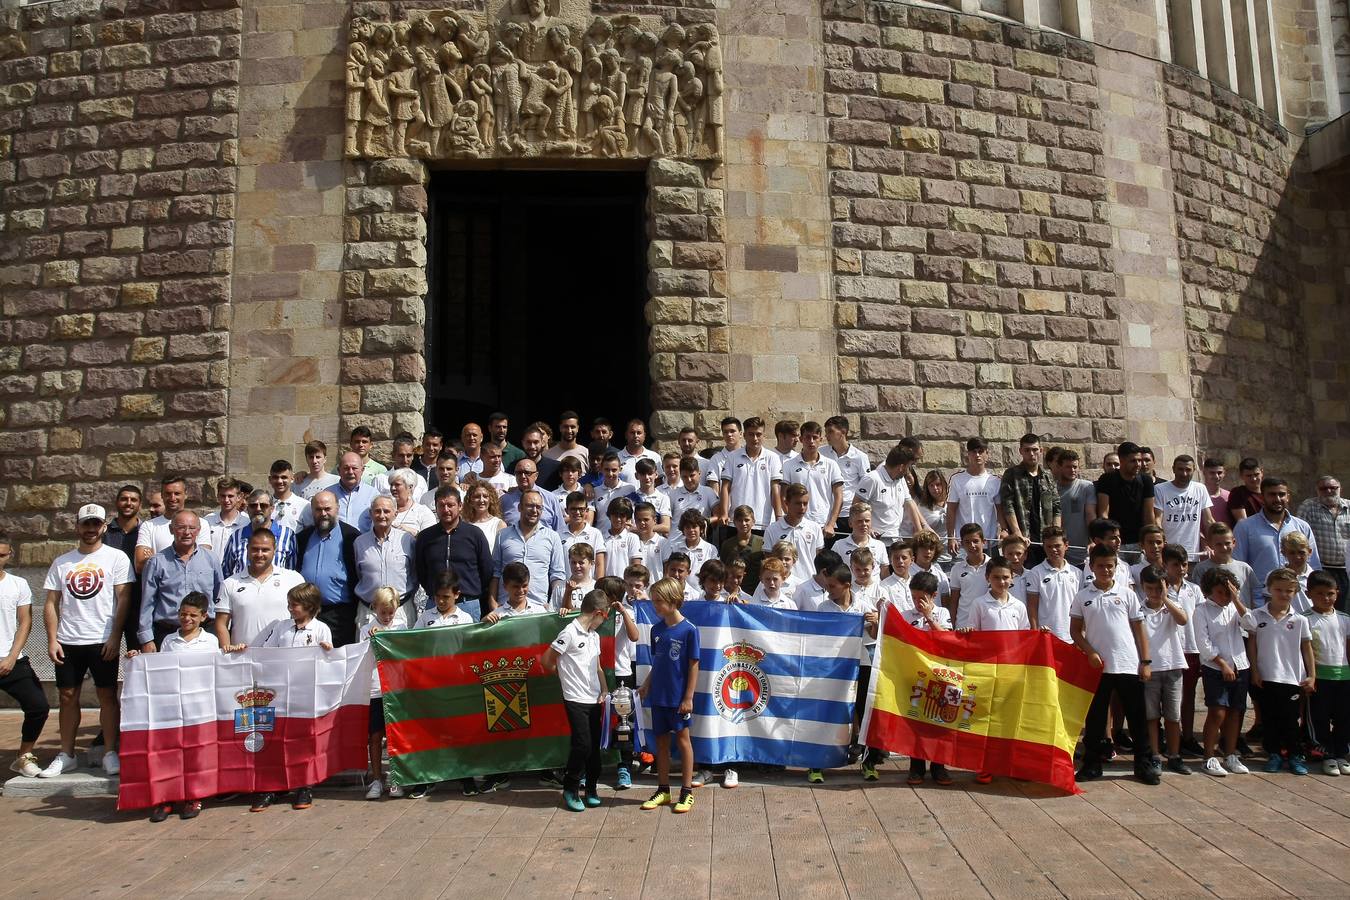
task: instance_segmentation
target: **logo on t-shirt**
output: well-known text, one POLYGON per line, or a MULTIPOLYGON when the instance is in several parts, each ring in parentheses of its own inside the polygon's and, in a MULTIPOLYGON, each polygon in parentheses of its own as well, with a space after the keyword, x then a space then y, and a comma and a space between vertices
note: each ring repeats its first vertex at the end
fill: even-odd
POLYGON ((1269 623, 1263 621, 1258 623, 1258 628, 1266 628, 1269 623))
POLYGON ((103 590, 106 576, 102 567, 96 563, 90 562, 81 562, 72 567, 67 573, 65 579, 65 587, 70 596, 77 600, 86 600, 94 598, 103 590))
POLYGON ((1090 607, 1093 603, 1095 601, 1089 600, 1085 600, 1083 604, 1084 607, 1090 607))

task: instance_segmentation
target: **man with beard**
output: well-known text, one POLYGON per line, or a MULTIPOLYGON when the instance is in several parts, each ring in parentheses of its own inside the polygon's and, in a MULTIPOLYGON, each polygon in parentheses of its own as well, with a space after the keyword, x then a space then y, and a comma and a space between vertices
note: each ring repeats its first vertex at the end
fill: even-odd
POLYGON ((535 488, 520 491, 517 524, 503 530, 498 534, 492 555, 493 577, 489 600, 494 605, 505 602, 505 591, 500 583, 504 567, 513 562, 523 562, 530 571, 529 599, 547 607, 554 591, 567 577, 566 559, 558 533, 540 522, 545 507, 544 494, 535 488))
MULTIPOLYGON (((142 491, 134 485, 126 484, 118 490, 114 506, 115 517, 108 525, 104 535, 104 545, 123 551, 134 568, 135 548, 141 524, 140 514, 142 503, 142 491)), ((135 579, 131 582, 127 616, 123 629, 127 648, 134 649, 140 644, 136 637, 139 624, 141 593, 139 580, 135 579)))
POLYGON ((1240 521, 1234 529, 1235 547, 1233 557, 1251 566, 1256 589, 1263 592, 1267 577, 1270 572, 1285 565, 1280 545, 1283 537, 1291 531, 1298 531, 1307 538, 1310 546, 1309 563, 1314 571, 1321 568, 1316 538, 1310 523, 1289 513, 1290 493, 1287 481, 1283 478, 1266 477, 1260 482, 1261 510, 1240 521))
POLYGON ((437 459, 444 445, 444 434, 437 428, 433 426, 425 430, 422 437, 420 454, 412 463, 411 467, 413 471, 422 476, 429 490, 437 487, 435 467, 437 459))
POLYGON ((260 529, 248 536, 246 547, 246 570, 225 580, 216 601, 215 633, 221 647, 227 651, 250 644, 261 630, 273 622, 289 616, 287 596, 291 588, 304 582, 299 572, 276 566, 276 538, 272 531, 260 529))
POLYGON ((505 471, 511 472, 517 461, 525 456, 524 450, 512 444, 508 439, 509 425, 509 417, 503 412, 494 412, 488 419, 489 440, 502 450, 503 460, 502 464, 505 471))
POLYGON ((355 557, 354 547, 360 531, 339 519, 337 495, 330 491, 322 491, 311 500, 312 526, 303 530, 297 537, 297 547, 300 560, 299 571, 304 581, 318 588, 322 602, 317 618, 330 627, 335 647, 353 643, 356 638, 356 608, 355 589, 359 579, 355 557))
MULTIPOLYGON (((544 431, 536 425, 532 425, 522 434, 523 458, 534 462, 536 482, 545 493, 550 492, 561 484, 558 461, 547 458, 544 454, 545 446, 544 431)), ((515 475, 515 468, 519 466, 519 460, 510 471, 515 475)))
POLYGON ((267 492, 260 489, 252 492, 247 499, 247 512, 250 520, 232 536, 222 556, 222 573, 226 578, 242 574, 247 569, 247 551, 251 534, 262 531, 269 531, 274 535, 275 557, 274 563, 278 568, 294 570, 296 563, 296 533, 282 522, 272 520, 273 497, 267 492))

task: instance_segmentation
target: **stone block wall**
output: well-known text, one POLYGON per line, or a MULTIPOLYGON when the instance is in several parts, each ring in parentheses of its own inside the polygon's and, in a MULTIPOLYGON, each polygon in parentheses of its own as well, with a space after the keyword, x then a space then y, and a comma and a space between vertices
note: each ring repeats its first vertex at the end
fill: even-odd
POLYGON ((841 406, 860 415, 863 444, 878 452, 898 437, 915 433, 930 443, 925 459, 950 463, 959 460, 958 441, 978 433, 999 444, 1010 461, 1021 433, 1034 430, 1048 441, 1084 447, 1090 456, 1124 437, 1124 383, 1116 309, 1118 281, 1113 271, 1094 48, 1083 41, 981 18, 888 3, 841 3, 828 8, 825 25, 836 310, 841 406))
POLYGON ((72 532, 74 508, 91 500, 107 504, 121 482, 146 483, 168 470, 188 475, 193 494, 225 466, 228 305, 234 234, 241 9, 231 0, 67 0, 0 11, 0 304, 0 525, 21 540, 20 565, 42 565, 67 545, 44 540, 72 532))
POLYGON ((1180 262, 1199 443, 1206 453, 1224 456, 1232 466, 1242 454, 1258 456, 1269 470, 1302 477, 1310 464, 1307 423, 1310 411, 1308 375, 1301 317, 1302 289, 1298 273, 1299 241, 1288 186, 1293 155, 1288 136, 1247 101, 1182 68, 1165 67, 1180 262))

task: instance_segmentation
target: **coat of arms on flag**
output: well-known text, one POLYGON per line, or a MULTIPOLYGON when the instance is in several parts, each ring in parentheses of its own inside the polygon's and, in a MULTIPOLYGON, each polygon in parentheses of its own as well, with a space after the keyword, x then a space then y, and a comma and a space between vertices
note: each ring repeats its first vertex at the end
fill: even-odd
POLYGON ((975 713, 977 685, 967 685, 964 673, 943 666, 933 666, 919 672, 910 693, 910 709, 907 715, 933 722, 956 723, 959 715, 962 719, 958 726, 969 730, 971 717, 975 713))
POLYGON ((271 705, 276 695, 275 691, 255 685, 250 689, 236 693, 235 697, 240 706, 234 712, 234 730, 236 734, 244 734, 243 745, 246 750, 255 753, 261 751, 265 745, 265 733, 271 732, 275 729, 276 709, 271 705))
POLYGON ((715 708, 724 719, 736 723, 755 718, 763 713, 768 704, 770 696, 770 679, 757 664, 765 658, 766 652, 747 641, 739 641, 722 650, 722 654, 726 661, 715 677, 711 692, 715 708))
POLYGON ((512 661, 502 656, 495 664, 490 658, 479 664, 471 664, 470 669, 479 679, 482 685, 488 732, 509 732, 528 728, 530 724, 530 709, 527 678, 536 658, 526 659, 518 655, 512 661))

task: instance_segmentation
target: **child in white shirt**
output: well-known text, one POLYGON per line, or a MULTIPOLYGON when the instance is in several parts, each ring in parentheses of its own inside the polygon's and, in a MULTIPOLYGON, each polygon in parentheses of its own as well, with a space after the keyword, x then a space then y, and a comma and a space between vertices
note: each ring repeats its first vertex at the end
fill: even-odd
POLYGON ((666 559, 663 568, 663 577, 677 580, 682 587, 685 602, 700 599, 701 590, 696 583, 690 583, 689 577, 691 565, 688 555, 681 551, 673 551, 666 559))
MULTIPOLYGON (((423 611, 416 622, 414 628, 443 627, 470 624, 474 621, 471 615, 457 606, 460 595, 459 579, 454 570, 447 570, 438 575, 432 585, 434 607, 423 611)), ((391 630, 386 624, 381 630, 391 630)))
MULTIPOLYGON (((870 605, 879 612, 884 603, 889 599, 889 594, 881 585, 880 581, 874 577, 875 564, 870 548, 862 547, 855 552, 849 565, 855 599, 870 605)), ((875 646, 874 640, 871 646, 875 646)))
POLYGON ((504 566, 501 577, 505 593, 506 603, 501 604, 480 619, 482 623, 493 624, 501 619, 527 615, 538 615, 550 613, 548 607, 529 598, 530 571, 523 562, 513 562, 504 566))
MULTIPOLYGON (((615 685, 627 687, 634 691, 634 700, 636 700, 637 681, 634 673, 635 647, 640 638, 640 633, 635 621, 635 603, 646 599, 649 574, 644 566, 629 566, 624 577, 606 576, 597 580, 596 589, 604 592, 609 601, 609 605, 622 619, 615 631, 615 685)), ((632 787, 632 769, 640 764, 636 743, 619 759, 614 790, 626 790, 632 787)))
POLYGON ((782 560, 775 557, 768 557, 761 566, 760 582, 755 592, 752 602, 773 608, 797 610, 797 605, 784 589, 787 577, 787 566, 782 560))
POLYGON ((1021 536, 1010 536, 1003 539, 999 544, 1000 554, 1007 560, 1011 567, 1013 579, 1009 589, 1010 593, 1025 605, 1030 591, 1030 571, 1025 568, 1025 561, 1029 544, 1027 539, 1021 536))
MULTIPOLYGON (((876 641, 879 618, 878 610, 868 600, 853 591, 852 571, 841 563, 825 574, 824 585, 827 594, 818 607, 819 612, 845 613, 862 617, 864 643, 860 649, 857 694, 864 702, 855 703, 850 749, 854 752, 863 751, 862 773, 865 781, 876 781, 879 777, 876 767, 881 753, 870 748, 859 748, 859 732, 862 714, 870 682, 871 664, 876 641)), ((817 768, 808 771, 808 782, 815 784, 823 783, 823 772, 817 768)))
MULTIPOLYGON (((1168 769, 1178 774, 1187 775, 1193 773, 1181 758, 1181 719, 1183 676, 1186 669, 1185 650, 1185 635, 1190 613, 1169 595, 1164 572, 1151 564, 1139 572, 1140 593, 1143 599, 1144 624, 1153 661, 1151 677, 1143 686, 1152 758, 1150 764, 1156 772, 1161 773, 1162 761, 1158 731, 1160 720, 1165 734, 1168 769)), ((1183 547, 1183 560, 1187 556, 1183 547)))
POLYGON ((1242 619, 1253 637, 1249 647, 1252 684, 1261 689, 1257 699, 1262 709, 1263 739, 1268 759, 1263 771, 1274 774, 1282 768, 1287 754, 1289 770, 1296 775, 1308 775, 1299 729, 1299 718, 1304 693, 1311 693, 1317 688, 1311 630, 1307 619, 1292 609, 1292 602, 1301 585, 1295 572, 1287 568, 1276 568, 1266 578, 1268 601, 1265 606, 1247 613, 1242 619))
POLYGON ((985 594, 986 569, 989 559, 985 552, 985 539, 981 527, 976 523, 968 523, 960 529, 960 541, 965 555, 953 565, 950 574, 950 596, 948 607, 959 630, 968 630, 971 613, 974 607, 972 600, 985 594), (963 594, 965 598, 964 609, 962 602, 963 594))
POLYGON ((906 610, 914 608, 914 602, 912 598, 911 569, 914 559, 914 541, 910 539, 902 539, 892 544, 887 550, 890 573, 881 583, 889 601, 898 608, 906 610))
POLYGON ((670 501, 672 517, 678 522, 686 510, 694 509, 701 513, 705 519, 711 520, 719 515, 719 499, 716 491, 700 482, 702 471, 697 457, 683 457, 679 463, 679 474, 680 484, 671 487, 666 493, 670 501))
POLYGON ((608 618, 610 607, 608 596, 603 590, 587 592, 579 604, 580 613, 565 626, 549 646, 540 661, 544 672, 557 672, 565 708, 571 731, 571 745, 565 772, 563 790, 564 802, 568 811, 579 812, 602 805, 598 793, 602 759, 601 736, 606 681, 601 658, 601 641, 598 630, 608 618), (585 778, 584 798, 580 787, 583 774, 585 778))
POLYGON ((1067 561, 1068 542, 1064 530, 1058 526, 1048 526, 1042 530, 1042 543, 1046 558, 1028 574, 1027 606, 1030 626, 1049 631, 1066 643, 1071 642, 1069 609, 1081 585, 1081 575, 1067 561))
POLYGON ((938 591, 939 602, 951 609, 948 599, 951 592, 951 585, 947 572, 936 562, 945 545, 943 538, 931 531, 923 531, 912 538, 914 549, 914 560, 910 568, 911 580, 913 575, 922 572, 929 572, 937 578, 939 584, 938 591))
POLYGON ((679 533, 671 535, 662 545, 662 563, 672 552, 682 552, 689 557, 690 569, 689 583, 697 587, 702 567, 706 562, 717 558, 717 551, 712 544, 702 538, 708 524, 700 511, 690 509, 681 514, 679 521, 679 533))
MULTIPOLYGON (((365 796, 366 800, 378 800, 384 792, 383 745, 386 731, 381 686, 377 667, 372 676, 371 698, 369 717, 369 729, 368 756, 371 779, 365 796)), ((398 614, 400 607, 398 593, 391 587, 384 586, 377 589, 372 595, 371 608, 373 617, 360 628, 359 641, 369 641, 372 635, 380 632, 406 630, 406 620, 398 614)), ((403 797, 403 788, 391 782, 388 791, 390 797, 403 797)), ((456 585, 459 581, 451 569, 441 574, 453 578, 456 585)), ((438 609, 441 604, 441 592, 438 582, 436 593, 438 609)))
POLYGON ((1316 689, 1309 697, 1309 714, 1315 739, 1324 752, 1323 771, 1326 775, 1350 775, 1350 683, 1350 669, 1347 665, 1350 646, 1350 616, 1335 609, 1339 586, 1334 576, 1321 570, 1309 576, 1308 591, 1313 609, 1307 616, 1312 635, 1316 682, 1316 689))
POLYGON ((629 565, 643 562, 639 539, 631 530, 633 511, 631 502, 623 498, 616 498, 610 502, 607 511, 608 531, 603 538, 604 543, 603 548, 596 548, 598 552, 602 551, 604 562, 603 569, 597 564, 597 572, 603 575, 613 575, 621 578, 629 565))
POLYGON ((724 584, 724 591, 727 596, 727 602, 734 603, 750 603, 754 599, 742 589, 742 583, 746 575, 747 568, 745 560, 740 557, 734 557, 725 563, 726 573, 724 584))
POLYGON ((593 575, 593 566, 594 554, 592 546, 587 543, 579 542, 573 544, 567 552, 570 572, 567 581, 558 585, 550 598, 551 611, 566 613, 576 608, 583 597, 596 587, 593 575))
MULTIPOLYGON (((950 629, 951 620, 949 611, 939 602, 937 577, 927 572, 919 572, 908 582, 908 590, 912 598, 912 607, 901 611, 908 623, 917 628, 927 631, 945 631, 950 629)), ((932 763, 931 768, 925 759, 911 756, 907 783, 912 786, 922 784, 927 769, 931 774, 932 779, 937 785, 948 786, 954 782, 945 766, 940 763, 932 763)), ((892 556, 892 566, 896 559, 892 556)))
POLYGON ((851 563, 852 552, 861 547, 867 547, 872 551, 874 560, 874 580, 880 581, 890 575, 889 566, 883 568, 882 562, 888 559, 885 545, 871 535, 871 505, 866 501, 855 501, 852 506, 848 518, 850 534, 837 541, 830 548, 840 555, 845 563, 851 563))
POLYGON ((667 495, 657 489, 658 472, 655 463, 645 457, 634 464, 638 487, 628 495, 628 499, 633 502, 636 510, 643 504, 650 504, 654 514, 653 530, 664 537, 671 533, 671 506, 667 495))
POLYGON ((1139 573, 1145 566, 1152 565, 1163 569, 1162 551, 1166 543, 1165 533, 1160 525, 1144 525, 1140 530, 1140 544, 1142 559, 1130 566, 1130 584, 1133 588, 1139 585, 1138 577, 1139 573))
POLYGON ((1314 571, 1309 562, 1311 555, 1311 546, 1307 538, 1300 532, 1292 530, 1281 536, 1280 547, 1287 568, 1293 572, 1297 579, 1298 585, 1292 600, 1292 608, 1294 612, 1305 616, 1313 608, 1307 592, 1308 577, 1314 571))
POLYGON ((657 513, 651 503, 639 502, 634 505, 635 523, 634 527, 637 540, 638 556, 641 562, 653 571, 663 569, 662 550, 664 537, 656 531, 657 513))
POLYGON ((699 599, 712 602, 729 602, 727 593, 723 588, 726 578, 726 567, 720 560, 710 559, 702 565, 698 575, 698 581, 702 593, 699 599))
MULTIPOLYGON (((563 498, 564 518, 565 525, 559 530, 560 542, 565 553, 576 543, 588 544, 592 549, 595 572, 605 572, 606 543, 599 530, 587 522, 591 511, 583 493, 575 491, 563 498)), ((564 459, 577 459, 569 456, 564 459)))
POLYGON ((1188 618, 1183 630, 1183 638, 1186 666, 1182 676, 1180 721, 1182 750, 1203 757, 1204 750, 1194 736, 1193 728, 1195 696, 1201 673, 1198 649, 1195 637, 1194 613, 1198 605, 1205 601, 1199 586, 1186 579, 1190 563, 1190 553, 1184 546, 1177 544, 1164 545, 1162 556, 1165 587, 1169 600, 1183 608, 1188 618))
POLYGON ((1204 746, 1207 757, 1204 767, 1205 773, 1217 777, 1250 772, 1237 754, 1237 741, 1248 693, 1250 670, 1244 635, 1250 628, 1245 619, 1248 611, 1240 599, 1241 585, 1235 575, 1225 569, 1215 568, 1205 573, 1200 587, 1208 599, 1196 607, 1194 615, 1194 632, 1202 667, 1207 713, 1203 728, 1204 746), (1220 759, 1220 739, 1225 757, 1220 759))

